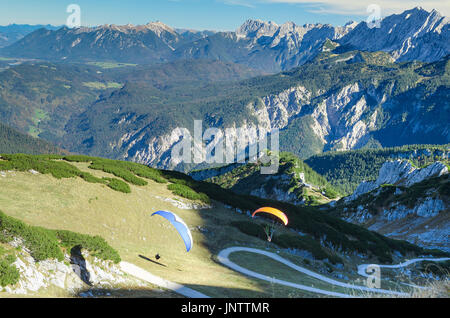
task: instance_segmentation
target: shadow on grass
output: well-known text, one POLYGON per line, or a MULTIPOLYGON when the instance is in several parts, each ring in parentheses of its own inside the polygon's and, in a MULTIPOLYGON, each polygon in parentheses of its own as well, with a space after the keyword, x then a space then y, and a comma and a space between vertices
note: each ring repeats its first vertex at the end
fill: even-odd
POLYGON ((137 255, 141 258, 148 261, 161 266, 166 267, 168 266, 166 265, 161 263, 153 260, 147 257, 142 255, 137 255))
MULTIPOLYGON (((79 291, 78 291, 75 297, 88 298, 173 298, 186 299, 186 297, 173 291, 161 289, 152 289, 143 287, 141 288, 104 288, 98 287, 90 288, 88 287, 79 291)), ((208 291, 208 296, 215 298, 261 298, 268 297, 266 293, 244 289, 233 288, 229 288, 218 286, 213 286, 190 284, 186 284, 185 286, 198 291, 208 291)))
POLYGON ((105 288, 96 287, 94 288, 86 288, 78 291, 75 297, 86 298, 186 298, 183 296, 175 293, 175 292, 164 290, 145 288, 105 288))

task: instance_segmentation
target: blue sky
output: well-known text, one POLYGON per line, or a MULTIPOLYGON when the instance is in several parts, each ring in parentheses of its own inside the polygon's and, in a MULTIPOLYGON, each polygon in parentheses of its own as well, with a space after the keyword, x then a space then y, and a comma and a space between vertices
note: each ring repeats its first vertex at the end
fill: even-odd
POLYGON ((311 23, 329 23, 335 25, 342 25, 351 20, 360 21, 365 20, 371 14, 367 12, 367 5, 374 3, 379 5, 382 16, 394 13, 398 13, 416 6, 421 6, 428 10, 435 8, 443 14, 449 15, 450 9, 450 0, 424 0, 420 1, 400 0, 322 0, 318 1, 312 0, 129 0, 125 1, 113 0, 0 0, 0 25, 6 25, 11 23, 26 24, 43 24, 64 25, 69 14, 65 11, 69 4, 78 4, 81 9, 81 24, 89 26, 104 24, 143 24, 153 21, 159 20, 173 27, 182 28, 224 30, 234 30, 248 19, 259 19, 267 21, 273 21, 280 24, 288 21, 292 21, 298 24, 311 23))

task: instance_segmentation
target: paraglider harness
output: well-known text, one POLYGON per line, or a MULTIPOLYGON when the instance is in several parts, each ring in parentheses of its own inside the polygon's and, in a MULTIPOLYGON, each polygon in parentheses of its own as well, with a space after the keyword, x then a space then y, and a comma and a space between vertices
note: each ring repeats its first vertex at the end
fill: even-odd
POLYGON ((275 223, 274 221, 271 225, 267 224, 263 227, 264 229, 264 231, 267 237, 267 241, 270 242, 272 241, 273 236, 275 232, 275 223))

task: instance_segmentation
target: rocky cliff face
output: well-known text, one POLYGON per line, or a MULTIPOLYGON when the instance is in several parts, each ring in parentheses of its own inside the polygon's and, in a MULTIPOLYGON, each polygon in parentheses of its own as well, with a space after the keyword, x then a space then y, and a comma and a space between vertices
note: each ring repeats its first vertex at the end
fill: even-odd
MULTIPOLYGON (((246 106, 256 119, 256 123, 245 122, 239 128, 237 123, 232 127, 243 129, 249 137, 249 144, 254 144, 258 142, 258 136, 252 132, 257 128, 263 133, 269 133, 274 129, 287 129, 292 119, 300 117, 308 117, 314 120, 310 128, 321 141, 326 149, 347 150, 362 147, 368 140, 371 132, 375 127, 377 111, 372 109, 366 101, 367 92, 362 90, 357 82, 343 88, 337 92, 325 93, 322 102, 315 108, 311 107, 312 96, 317 95, 319 92, 311 92, 303 86, 292 87, 277 94, 273 94, 261 97, 258 103, 251 103, 246 106)), ((175 158, 171 158, 170 154, 174 146, 182 140, 182 136, 186 131, 181 128, 177 128, 162 136, 154 137, 150 140, 146 140, 144 134, 139 134, 126 133, 114 146, 121 147, 126 145, 126 159, 162 167, 175 167, 178 163, 175 158), (134 150, 142 141, 142 149, 134 150)))
POLYGON ((303 107, 310 103, 312 93, 302 86, 296 86, 298 87, 293 87, 276 94, 265 96, 260 99, 261 103, 257 106, 253 105, 249 105, 254 115, 257 119, 259 126, 265 126, 268 130, 276 128, 281 129, 285 128, 289 123, 289 120, 300 113, 303 107))
POLYGON ((450 52, 450 29, 449 18, 441 15, 435 10, 429 12, 419 7, 398 14, 394 14, 383 19, 380 23, 380 28, 369 28, 365 22, 362 22, 339 41, 341 45, 368 51, 384 51, 389 52, 396 61, 409 61, 413 60, 432 61, 438 60, 450 52))
POLYGON ((321 139, 328 149, 347 150, 362 147, 367 141, 367 136, 370 130, 375 127, 376 111, 370 110, 365 95, 368 93, 363 91, 358 83, 354 83, 343 88, 336 93, 330 95, 321 102, 311 115, 314 120, 313 129, 317 136, 321 139))
POLYGON ((368 182, 361 183, 352 195, 346 198, 347 201, 354 200, 363 194, 367 193, 374 190, 383 185, 387 184, 399 186, 409 187, 426 179, 435 176, 441 176, 448 173, 448 167, 444 164, 440 162, 436 162, 426 167, 421 169, 413 167, 411 163, 405 160, 399 160, 387 162, 381 167, 377 180, 368 182))
MULTIPOLYGON (((406 135, 409 130, 413 129, 417 134, 424 129, 434 136, 434 131, 445 134, 445 121, 431 124, 425 122, 424 116, 412 114, 408 121, 398 118, 401 105, 399 101, 385 93, 390 84, 384 84, 378 87, 374 86, 364 87, 360 82, 356 81, 338 89, 324 90, 311 90, 302 85, 293 86, 278 93, 259 97, 254 101, 247 104, 246 109, 247 114, 246 118, 241 118, 230 126, 218 126, 225 135, 225 128, 239 128, 249 137, 249 144, 254 144, 258 142, 258 138, 254 131, 259 129, 261 133, 270 134, 274 129, 289 132, 292 122, 301 119, 308 119, 306 130, 320 143, 319 147, 325 151, 330 150, 348 150, 361 148, 375 135, 380 135, 381 143, 385 142, 384 135, 393 133, 406 135), (399 119, 406 127, 399 126, 399 119), (388 119, 383 121, 383 116, 388 119)), ((112 149, 125 153, 124 159, 130 160, 165 168, 172 168, 177 166, 180 162, 170 156, 174 146, 180 142, 187 131, 183 128, 178 127, 158 136, 149 136, 148 129, 132 131, 126 131, 118 140, 111 143, 112 149)), ((127 123, 126 117, 125 121, 119 120, 120 126, 127 123)), ((194 146, 200 148, 201 143, 194 146)), ((414 137, 414 131, 409 135, 414 137)), ((389 138, 386 143, 392 143, 389 138)), ((423 111, 417 108, 418 113, 423 111)), ((235 135, 231 137, 241 137, 235 135)), ((308 147, 312 145, 303 145, 308 147)))
POLYGON ((365 225, 370 229, 391 237, 406 240, 418 245, 430 248, 435 248, 450 251, 450 228, 449 209, 450 199, 448 189, 450 182, 447 166, 439 161, 421 169, 413 167, 408 161, 397 160, 390 162, 386 162, 380 170, 379 176, 376 181, 362 183, 351 196, 341 200, 338 210, 341 217, 350 222, 365 225))
POLYGON ((450 235, 449 206, 448 202, 440 198, 422 197, 417 199, 414 205, 410 206, 399 203, 392 203, 387 206, 382 208, 376 215, 372 214, 364 205, 359 205, 356 212, 346 212, 344 219, 349 222, 366 225, 369 229, 380 233, 387 236, 408 241, 417 245, 429 248, 435 248, 450 252, 450 235))
MULTIPOLYGON (((147 284, 137 279, 132 278, 121 270, 119 266, 109 261, 101 260, 84 252, 78 257, 71 255, 65 255, 65 261, 58 261, 53 259, 37 262, 30 255, 28 251, 23 249, 18 253, 16 261, 13 264, 18 270, 20 274, 20 280, 13 286, 0 287, 0 292, 4 292, 15 295, 45 295, 47 290, 58 291, 68 297, 73 296, 90 297, 94 295, 96 289, 103 289, 107 292, 119 287, 127 286, 132 287, 145 287, 147 284)), ((9 244, 13 246, 21 246, 21 240, 17 239, 9 244)), ((102 296, 109 296, 111 295, 105 294, 102 296)))
MULTIPOLYGON (((241 135, 246 135, 248 139, 248 144, 256 144, 259 140, 257 132, 268 134, 275 128, 280 129, 286 128, 291 118, 299 114, 303 106, 308 104, 312 95, 305 87, 299 86, 290 88, 278 94, 265 96, 259 99, 261 103, 251 103, 246 106, 256 119, 256 123, 245 120, 242 125, 236 123, 232 126, 227 128, 241 129, 239 137, 237 131, 230 130, 228 136, 236 140, 243 137, 241 135)), ((115 148, 125 148, 126 154, 124 158, 130 160, 159 167, 170 168, 176 167, 180 162, 177 158, 171 157, 172 150, 183 138, 186 134, 190 134, 193 138, 193 134, 185 129, 177 127, 170 132, 161 136, 153 137, 149 140, 145 132, 127 133, 121 137, 119 141, 112 146, 115 148)), ((196 143, 193 147, 200 149, 204 144, 196 143)), ((225 138, 220 138, 219 141, 225 144, 225 138)), ((203 146, 203 156, 205 156, 205 149, 203 146)), ((224 147, 225 155, 228 149, 224 147)))
POLYGON ((258 20, 248 20, 236 31, 237 39, 244 39, 249 42, 246 47, 249 55, 257 56, 261 54, 260 52, 273 55, 280 70, 286 70, 305 63, 315 57, 326 39, 337 40, 350 32, 356 25, 356 23, 349 23, 342 27, 335 27, 331 25, 317 24, 306 24, 301 26, 291 22, 280 25, 270 22, 265 22, 258 20))

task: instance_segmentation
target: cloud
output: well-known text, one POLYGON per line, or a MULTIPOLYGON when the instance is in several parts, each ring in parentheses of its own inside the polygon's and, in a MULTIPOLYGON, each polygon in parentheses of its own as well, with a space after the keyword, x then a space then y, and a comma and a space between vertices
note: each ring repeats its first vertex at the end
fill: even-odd
POLYGON ((400 13, 406 10, 419 6, 429 11, 435 9, 445 16, 450 16, 450 1, 444 0, 423 0, 421 1, 405 0, 324 0, 224 0, 222 1, 235 2, 239 2, 242 6, 244 3, 250 6, 255 6, 258 4, 266 3, 279 4, 300 4, 309 12, 323 14, 352 15, 368 15, 367 9, 369 5, 373 4, 378 5, 381 9, 382 16, 384 16, 396 13, 400 13))

